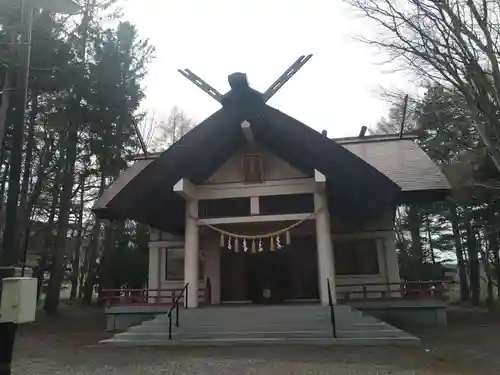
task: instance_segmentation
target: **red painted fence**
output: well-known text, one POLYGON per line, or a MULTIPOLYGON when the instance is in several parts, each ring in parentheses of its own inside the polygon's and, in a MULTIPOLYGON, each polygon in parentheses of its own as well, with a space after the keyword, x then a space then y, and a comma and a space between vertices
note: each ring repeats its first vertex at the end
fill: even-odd
MULTIPOLYGON (((180 288, 145 289, 108 289, 102 290, 102 299, 105 303, 106 307, 125 306, 148 306, 152 305, 163 306, 172 306, 177 296, 181 293, 182 287, 180 288)), ((201 288, 197 291, 200 298, 206 301, 208 294, 205 288, 201 288)))
MULTIPOLYGON (((403 281, 399 283, 375 283, 353 284, 336 284, 336 291, 337 298, 342 301, 357 300, 420 299, 445 299, 448 286, 452 283, 443 281, 403 281)), ((176 296, 181 292, 182 288, 165 288, 161 289, 108 289, 102 290, 102 298, 105 302, 107 307, 120 306, 145 306, 156 305, 171 306, 175 300, 176 296)), ((211 288, 209 280, 207 286, 198 290, 199 299, 203 300, 206 304, 210 304, 211 298, 211 288)))
POLYGON ((353 284, 345 284, 337 285, 336 293, 339 299, 346 301, 351 300, 393 299, 445 299, 448 286, 452 283, 443 281, 403 281, 399 283, 375 283, 353 284))

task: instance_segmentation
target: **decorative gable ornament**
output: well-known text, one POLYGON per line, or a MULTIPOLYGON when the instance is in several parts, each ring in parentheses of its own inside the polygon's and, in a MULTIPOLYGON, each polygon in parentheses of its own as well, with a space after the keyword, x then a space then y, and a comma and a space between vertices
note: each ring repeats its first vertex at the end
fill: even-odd
MULTIPOLYGON (((309 54, 310 55, 302 55, 261 95, 265 103, 274 96, 277 92, 280 89, 306 64, 313 55, 309 54)), ((178 69, 178 72, 219 103, 222 104, 224 96, 217 90, 189 69, 178 69)), ((233 73, 228 78, 231 89, 248 87, 247 77, 245 73, 233 73)))

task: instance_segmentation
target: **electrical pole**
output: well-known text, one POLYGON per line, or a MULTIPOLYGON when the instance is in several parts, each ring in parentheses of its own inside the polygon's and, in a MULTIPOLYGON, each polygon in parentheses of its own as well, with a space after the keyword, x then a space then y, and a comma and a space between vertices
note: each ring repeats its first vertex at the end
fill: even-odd
MULTIPOLYGON (((19 264, 20 250, 19 242, 20 238, 18 231, 18 205, 20 190, 20 183, 22 164, 22 158, 25 118, 29 80, 32 36, 34 10, 36 6, 54 6, 54 10, 61 13, 73 11, 79 7, 70 0, 65 0, 66 4, 61 0, 52 4, 47 1, 19 0, 20 6, 20 23, 15 28, 15 42, 17 46, 17 61, 15 106, 12 118, 12 125, 11 152, 5 222, 2 245, 0 249, 0 304, 2 291, 2 279, 16 275, 16 268, 19 264)), ((11 375, 11 366, 15 337, 17 330, 17 323, 11 322, 0 323, 0 375, 11 375)))
POLYGON ((31 40, 33 16, 33 7, 22 0, 21 5, 21 20, 20 29, 18 33, 17 68, 15 110, 13 116, 12 146, 11 153, 7 199, 6 212, 5 227, 3 235, 3 242, 0 257, 0 267, 7 267, 17 265, 19 260, 19 251, 18 247, 19 237, 17 231, 17 221, 18 202, 20 190, 20 182, 22 162, 22 153, 27 96, 28 88, 29 66, 31 51, 31 40))
MULTIPOLYGON (((3 242, 0 254, 0 279, 14 276, 15 271, 14 267, 18 265, 19 255, 18 214, 17 216, 20 187, 20 183, 25 116, 28 86, 30 57, 31 53, 31 40, 33 16, 33 6, 25 1, 21 0, 20 24, 16 33, 17 49, 17 63, 15 109, 13 117, 12 144, 5 221, 5 226, 3 234, 3 242)), ((11 375, 11 364, 17 324, 12 322, 0 323, 0 375, 11 375)))

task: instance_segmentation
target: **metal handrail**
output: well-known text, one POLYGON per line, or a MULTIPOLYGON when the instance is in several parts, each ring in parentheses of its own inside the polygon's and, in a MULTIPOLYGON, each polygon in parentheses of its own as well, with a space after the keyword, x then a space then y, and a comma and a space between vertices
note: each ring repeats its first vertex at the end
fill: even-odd
POLYGON ((206 279, 205 290, 205 303, 208 305, 210 305, 212 300, 212 291, 210 278, 208 278, 206 279))
POLYGON ((176 311, 176 327, 179 327, 179 303, 180 297, 181 299, 184 294, 185 291, 185 308, 188 308, 188 287, 189 283, 186 283, 179 294, 174 301, 173 305, 169 310, 167 314, 169 319, 169 340, 173 339, 172 338, 172 313, 175 308, 176 311))
POLYGON ((331 290, 330 279, 327 278, 327 284, 328 298, 330 310, 331 322, 332 326, 333 336, 335 339, 337 336, 336 325, 334 307, 332 294, 331 290))

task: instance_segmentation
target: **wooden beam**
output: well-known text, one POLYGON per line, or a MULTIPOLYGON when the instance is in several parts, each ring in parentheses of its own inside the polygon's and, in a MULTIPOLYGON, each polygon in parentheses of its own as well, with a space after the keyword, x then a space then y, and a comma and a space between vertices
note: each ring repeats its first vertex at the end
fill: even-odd
POLYGON ((322 190, 325 188, 326 184, 326 176, 317 170, 314 170, 314 178, 316 185, 317 191, 322 190))
POLYGON ((314 178, 316 183, 322 183, 326 182, 326 178, 324 174, 323 174, 319 171, 318 170, 314 170, 314 178))
POLYGON ((222 94, 190 70, 188 69, 178 69, 179 74, 180 73, 194 84, 203 91, 209 95, 218 102, 221 103, 222 101, 222 94))
POLYGON ((303 55, 298 58, 276 81, 264 92, 263 97, 266 103, 270 98, 276 94, 276 93, 293 75, 299 71, 302 67, 313 55, 309 54, 310 55, 303 55))
POLYGON ((268 222, 293 221, 299 221, 307 218, 313 220, 316 216, 311 213, 300 213, 298 214, 291 214, 269 215, 250 216, 238 217, 214 218, 201 219, 198 221, 198 225, 204 225, 204 223, 212 225, 225 224, 253 223, 268 222))
POLYGON ((161 241, 150 241, 149 243, 149 247, 152 248, 184 248, 184 241, 180 240, 165 240, 161 241))
POLYGON ((332 232, 332 241, 334 242, 337 240, 345 240, 368 239, 385 239, 389 238, 392 239, 394 235, 394 232, 391 228, 386 230, 366 231, 362 231, 349 233, 342 233, 332 232))
POLYGON ((176 235, 156 229, 152 228, 150 231, 150 242, 161 241, 182 241, 184 240, 184 236, 176 235))
POLYGON ((177 193, 186 199, 197 199, 196 194, 196 187, 189 180, 182 178, 174 185, 173 190, 173 191, 177 193))
POLYGON ((244 120, 241 124, 241 128, 244 136, 250 144, 255 144, 255 138, 251 128, 251 124, 246 120, 244 120))
POLYGON ((254 197, 274 195, 284 195, 299 194, 314 193, 316 189, 315 181, 311 178, 302 178, 298 179, 291 179, 275 181, 265 181, 261 183, 249 184, 251 183, 233 183, 217 184, 197 185, 196 189, 197 199, 207 199, 205 200, 243 197, 254 197))
POLYGON ((250 200, 250 207, 251 215, 259 215, 260 213, 260 206, 259 197, 251 197, 250 200))

